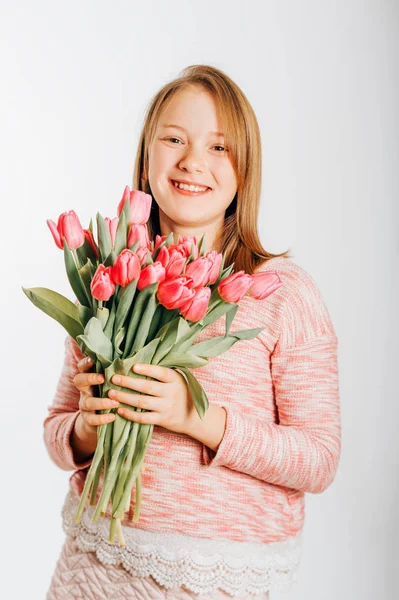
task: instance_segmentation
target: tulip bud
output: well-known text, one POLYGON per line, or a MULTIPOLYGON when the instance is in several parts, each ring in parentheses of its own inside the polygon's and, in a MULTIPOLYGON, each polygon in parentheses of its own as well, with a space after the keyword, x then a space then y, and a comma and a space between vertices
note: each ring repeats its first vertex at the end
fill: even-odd
POLYGON ((112 268, 112 278, 115 283, 123 287, 127 286, 132 280, 139 279, 141 272, 141 264, 138 256, 129 249, 124 249, 117 257, 112 268))
POLYGON ((63 249, 64 247, 63 238, 65 237, 68 245, 71 249, 75 250, 83 245, 85 241, 85 234, 78 217, 74 210, 70 210, 61 214, 58 219, 57 225, 50 219, 46 221, 48 225, 58 248, 63 249))
POLYGON ((187 301, 180 309, 180 314, 186 319, 192 322, 197 322, 203 318, 206 314, 208 309, 211 290, 209 287, 202 287, 195 290, 195 296, 187 301))
POLYGON ((166 235, 160 236, 157 234, 155 239, 155 243, 154 250, 155 251, 158 247, 168 236, 166 235))
POLYGON ((280 287, 281 287, 282 283, 281 279, 276 271, 263 271, 265 272, 256 273, 251 276, 253 283, 246 294, 256 299, 261 300, 266 298, 280 287))
POLYGON ((209 273, 212 268, 212 262, 205 256, 203 256, 198 258, 187 264, 185 272, 185 275, 193 279, 193 283, 192 287, 195 288, 201 286, 205 286, 209 281, 209 273))
POLYGON ((214 284, 218 278, 220 273, 220 269, 223 257, 223 253, 218 253, 214 249, 213 251, 207 252, 205 256, 211 262, 212 266, 210 270, 208 284, 214 284))
POLYGON ((119 218, 125 203, 128 197, 130 200, 130 210, 129 223, 144 225, 148 220, 150 215, 152 200, 152 196, 142 191, 136 190, 131 190, 130 192, 129 186, 126 186, 121 200, 117 209, 117 214, 119 218))
POLYGON ((163 280, 158 285, 157 295, 159 302, 169 310, 177 309, 184 305, 189 300, 195 296, 195 290, 190 288, 190 284, 192 284, 192 279, 185 276, 181 276, 163 280))
POLYGON ((112 278, 112 266, 106 267, 102 264, 100 264, 97 269, 92 279, 90 286, 92 296, 98 300, 107 301, 115 292, 116 287, 114 282, 112 278))
POLYGON ((144 288, 156 282, 162 282, 165 278, 165 270, 160 262, 157 261, 152 264, 147 265, 141 272, 137 287, 140 291, 144 288))
POLYGON ((183 250, 175 247, 174 249, 170 250, 170 246, 168 249, 169 256, 169 260, 165 268, 166 270, 166 277, 169 278, 176 277, 182 274, 187 258, 183 250))
POLYGON ((135 244, 138 240, 140 242, 140 246, 148 248, 150 247, 150 242, 149 238, 147 225, 137 224, 132 223, 130 226, 130 229, 128 237, 127 245, 129 248, 135 244))
POLYGON ((190 256, 193 246, 194 248, 194 259, 197 259, 198 257, 199 252, 197 240, 196 236, 191 237, 187 236, 184 236, 180 237, 179 235, 179 241, 178 246, 180 247, 184 247, 186 251, 186 256, 190 256))
POLYGON ((253 278, 242 270, 235 273, 233 273, 221 281, 218 287, 219 294, 225 302, 238 303, 244 297, 253 283, 252 279, 253 278))
POLYGON ((147 247, 143 246, 139 246, 136 252, 136 254, 138 257, 140 261, 141 266, 145 266, 146 264, 148 251, 147 253, 147 247))
POLYGON ((156 260, 161 263, 165 268, 169 261, 169 252, 167 247, 164 246, 163 245, 158 253, 156 260))
POLYGON ((111 238, 113 248, 115 247, 115 243, 116 233, 119 221, 118 217, 116 217, 111 220, 109 217, 105 217, 104 219, 108 226, 111 238))

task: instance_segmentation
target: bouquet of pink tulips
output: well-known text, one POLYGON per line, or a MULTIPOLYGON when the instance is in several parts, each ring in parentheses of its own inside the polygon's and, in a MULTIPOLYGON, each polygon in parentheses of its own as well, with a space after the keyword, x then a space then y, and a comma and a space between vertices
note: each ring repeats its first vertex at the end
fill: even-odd
MULTIPOLYGON (((61 324, 79 346, 83 354, 92 359, 98 373, 104 374, 105 382, 99 386, 100 397, 106 397, 111 388, 120 389, 111 380, 116 373, 133 377, 144 377, 131 370, 136 363, 156 364, 179 370, 185 377, 198 415, 203 419, 209 405, 206 393, 190 369, 207 365, 210 357, 219 355, 239 341, 256 337, 263 329, 255 329, 230 333, 230 327, 242 298, 246 293, 257 299, 266 298, 282 284, 276 271, 258 273, 251 276, 243 271, 233 272, 233 264, 224 268, 224 255, 215 251, 205 252, 205 235, 200 239, 183 237, 175 244, 173 233, 149 241, 147 225, 152 201, 151 195, 126 187, 115 218, 103 218, 97 212, 97 242, 94 235, 91 220, 88 229, 83 229, 74 210, 61 214, 57 223, 47 221, 57 246, 63 250, 67 275, 76 299, 75 303, 48 288, 21 288, 32 303, 61 324), (225 314, 225 335, 195 343, 197 334, 225 314)), ((75 519, 79 521, 89 496, 91 505, 96 505, 93 522, 105 515, 111 503, 110 542, 114 541, 116 533, 120 545, 124 545, 121 521, 130 507, 132 490, 136 484, 134 520, 138 520, 141 500, 141 471, 147 448, 151 440, 154 425, 135 422, 124 418, 112 408, 101 413, 115 412, 116 419, 97 428, 97 447, 87 476, 75 519), (101 473, 104 479, 101 493, 97 494, 101 473)))

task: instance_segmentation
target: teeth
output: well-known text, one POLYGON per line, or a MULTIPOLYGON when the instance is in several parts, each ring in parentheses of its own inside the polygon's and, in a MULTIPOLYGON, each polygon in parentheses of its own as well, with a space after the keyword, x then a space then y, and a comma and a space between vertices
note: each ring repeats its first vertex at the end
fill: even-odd
POLYGON ((205 187, 202 187, 180 183, 173 181, 174 186, 184 190, 198 192, 206 191, 209 188, 205 187))

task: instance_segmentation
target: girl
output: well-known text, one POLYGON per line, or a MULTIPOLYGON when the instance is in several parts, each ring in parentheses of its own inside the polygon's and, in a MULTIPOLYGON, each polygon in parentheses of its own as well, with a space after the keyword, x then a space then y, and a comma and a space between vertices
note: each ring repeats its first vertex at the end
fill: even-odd
MULTIPOLYGON (((241 341, 203 367, 193 370, 208 395, 209 407, 203 422, 196 413, 183 376, 169 368, 143 365, 141 372, 151 379, 124 378, 120 385, 130 390, 104 400, 93 396, 93 385, 104 380, 90 371, 75 340, 67 336, 65 360, 54 400, 44 424, 44 438, 50 457, 62 469, 74 471, 63 510, 63 525, 66 537, 46 599, 67 598, 215 599, 228 597, 270 599, 269 590, 289 590, 300 561, 305 492, 322 493, 334 480, 340 456, 341 436, 337 359, 337 339, 326 305, 312 277, 286 254, 273 255, 264 250, 258 238, 257 223, 261 183, 261 158, 260 135, 256 117, 245 95, 225 73, 211 66, 197 65, 186 68, 180 77, 164 86, 154 97, 148 109, 139 143, 132 187, 150 193, 153 199, 149 228, 150 236, 173 234, 188 238, 206 233, 207 249, 227 253, 226 263, 250 273, 275 269, 283 285, 264 301, 244 296, 230 331, 263 327, 262 333, 252 340, 241 341), (106 418, 96 412, 121 401, 149 412, 117 409, 127 419, 156 424, 146 456, 139 521, 123 520, 126 547, 108 543, 109 515, 95 524, 90 520, 95 507, 87 507, 79 524, 73 518, 96 445, 96 429, 106 418)), ((221 318, 199 334, 198 341, 224 334, 225 320, 221 318)))

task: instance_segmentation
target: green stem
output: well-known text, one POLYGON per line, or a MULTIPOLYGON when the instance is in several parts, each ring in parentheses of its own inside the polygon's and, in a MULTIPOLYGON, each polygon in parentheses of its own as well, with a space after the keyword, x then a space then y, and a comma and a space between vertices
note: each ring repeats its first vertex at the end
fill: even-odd
POLYGON ((140 512, 141 506, 142 490, 141 471, 136 479, 136 493, 135 508, 133 518, 133 522, 137 522, 139 519, 140 512))
MULTIPOLYGON (((142 465, 143 460, 145 456, 148 445, 152 437, 152 433, 155 425, 150 424, 147 430, 147 436, 143 445, 138 445, 138 449, 137 453, 134 457, 128 478, 124 490, 124 492, 115 511, 113 512, 113 516, 117 517, 122 518, 124 513, 128 498, 132 486, 142 465)), ((142 428, 146 426, 142 424, 142 428)))
POLYGON ((102 430, 100 431, 97 430, 98 438, 96 450, 88 473, 86 479, 75 518, 76 523, 80 521, 84 508, 87 496, 88 496, 91 484, 95 476, 98 465, 102 459, 104 448, 103 443, 106 430, 104 425, 102 425, 98 428, 102 430))
MULTIPOLYGON (((115 501, 112 506, 117 506, 123 493, 126 479, 130 470, 132 461, 136 446, 137 435, 139 426, 140 423, 134 422, 132 427, 130 433, 128 444, 128 451, 123 465, 119 474, 118 481, 116 488, 115 495, 115 501)), ((137 410, 141 413, 141 408, 137 410)))
POLYGON ((109 498, 111 494, 115 479, 118 473, 116 468, 122 450, 129 434, 130 421, 126 421, 122 435, 113 452, 111 462, 107 470, 106 476, 100 498, 93 516, 92 521, 94 522, 98 521, 101 513, 106 511, 108 504, 109 498))

